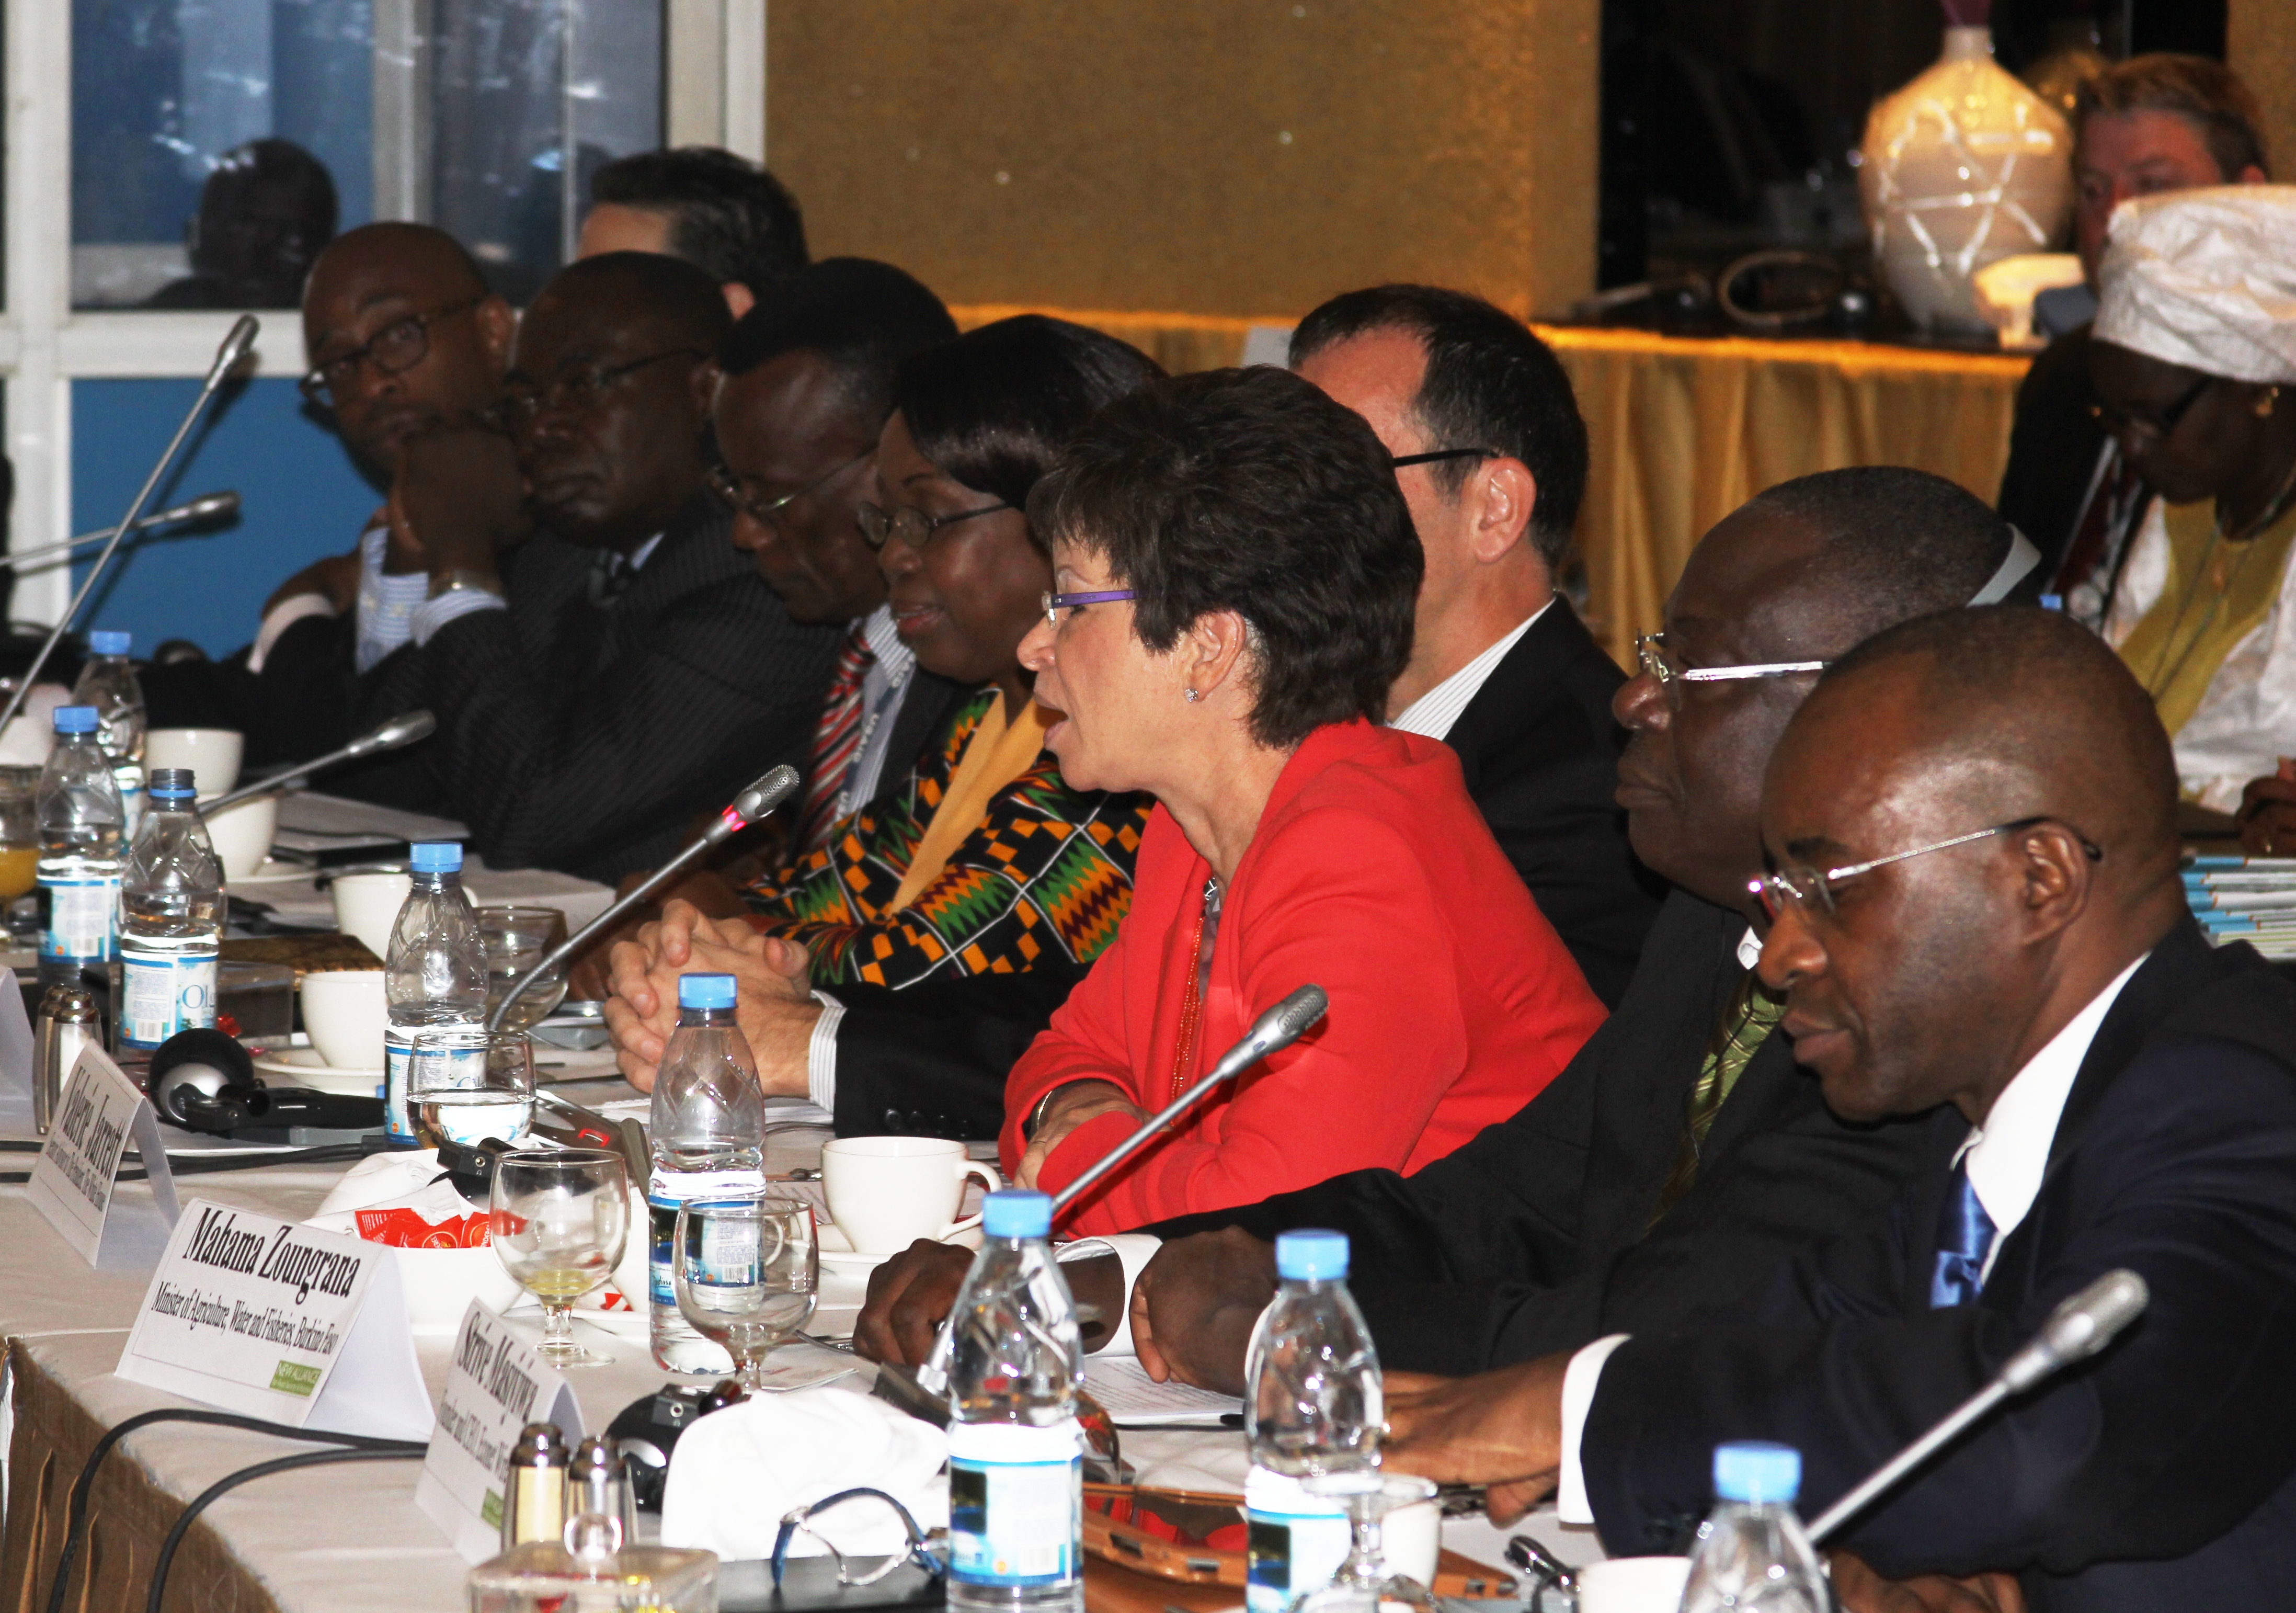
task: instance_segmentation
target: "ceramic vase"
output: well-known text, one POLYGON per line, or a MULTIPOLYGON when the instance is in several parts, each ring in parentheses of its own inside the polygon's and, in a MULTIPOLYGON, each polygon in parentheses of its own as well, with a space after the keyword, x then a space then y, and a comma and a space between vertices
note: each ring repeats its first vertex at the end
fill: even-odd
POLYGON ((1861 146, 1860 185, 1877 265, 1896 299, 1919 327, 1942 334, 1982 335, 1991 328, 1980 309, 1972 284, 1975 272, 1998 259, 2046 251, 2062 236, 2072 212, 2071 137, 2065 121, 2047 103, 1994 62, 1989 29, 1951 26, 1939 62, 1874 105, 1861 146))

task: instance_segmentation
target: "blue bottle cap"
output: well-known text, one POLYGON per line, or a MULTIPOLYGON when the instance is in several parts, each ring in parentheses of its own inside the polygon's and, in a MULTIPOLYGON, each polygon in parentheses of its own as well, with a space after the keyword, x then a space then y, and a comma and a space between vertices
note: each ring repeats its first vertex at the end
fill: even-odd
POLYGON ((1009 1239, 1049 1236, 1053 1202, 1048 1195, 1029 1190, 1008 1189, 988 1194, 984 1206, 982 1227, 985 1236, 1009 1239))
POLYGON ((457 842, 416 843, 411 845, 411 865, 414 871, 422 873, 458 872, 463 864, 463 847, 457 842))
POLYGON ((1341 1280, 1349 1274, 1349 1244, 1346 1234, 1333 1230, 1309 1229, 1279 1233, 1275 1247, 1278 1274, 1283 1279, 1295 1280, 1341 1280))
POLYGON ((2062 612, 2064 605, 2063 597, 2058 594, 2046 593, 2039 596, 2038 603, 2041 609, 2055 612, 2062 612))
POLYGON ((175 797, 189 798, 194 795, 193 769, 163 768, 152 770, 150 781, 150 793, 154 799, 175 797))
POLYGON ((59 734, 82 734, 96 732, 100 725, 97 710, 94 706, 78 705, 55 707, 53 715, 53 731, 59 734))
POLYGON ((734 975, 720 973, 689 973, 679 976, 678 1000, 681 1008, 705 1009, 732 1009, 736 1004, 736 988, 734 975))
POLYGON ((93 653, 101 655, 127 655, 132 647, 132 634, 127 631, 98 630, 88 633, 88 643, 93 653))
POLYGON ((1796 1448, 1769 1442, 1745 1441, 1723 1444, 1716 1448, 1713 1462, 1713 1485, 1719 1500, 1751 1504, 1791 1505, 1798 1496, 1802 1461, 1796 1448))

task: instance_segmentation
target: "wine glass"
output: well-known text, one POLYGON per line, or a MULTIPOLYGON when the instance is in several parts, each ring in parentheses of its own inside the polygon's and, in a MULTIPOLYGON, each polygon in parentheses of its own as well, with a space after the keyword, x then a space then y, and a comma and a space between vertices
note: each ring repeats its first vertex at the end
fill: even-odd
POLYGON ((812 1206, 754 1192, 687 1200, 679 1209, 673 1240, 672 1280, 680 1313, 698 1332, 726 1348, 735 1362, 739 1381, 745 1389, 760 1391, 762 1364, 771 1350, 802 1329, 814 1313, 818 1288, 818 1244, 812 1206))
MULTIPOLYGON (((474 910, 488 978, 488 1007, 490 1014, 528 975, 533 975, 543 958, 568 938, 565 915, 556 909, 512 906, 486 906, 474 910)), ((566 996, 566 967, 560 963, 523 992, 503 1020, 503 1029, 529 1030, 554 1011, 566 996)))
POLYGON ((417 1040, 409 1055, 407 1068, 407 1099, 424 1145, 436 1147, 441 1140, 472 1146, 489 1137, 514 1144, 524 1136, 531 1121, 535 1081, 530 1045, 524 1031, 489 1032, 457 1028, 417 1040))
POLYGON ((628 1193, 626 1169, 619 1152, 583 1148, 506 1153, 497 1159, 492 1187, 491 1234, 493 1247, 510 1274, 543 1304, 545 1321, 539 1353, 556 1368, 607 1364, 613 1358, 585 1350, 572 1338, 570 1312, 573 1302, 607 1282, 621 1256, 628 1230, 628 1193))
POLYGON ((1301 1485, 1312 1496, 1338 1502, 1349 1514, 1353 1535, 1349 1557, 1327 1584, 1301 1597, 1292 1604, 1292 1613, 1379 1613, 1383 1604, 1396 1604, 1426 1613, 1437 1613, 1431 1592, 1407 1576, 1391 1571, 1385 1559, 1382 1525, 1388 1513, 1433 1499, 1438 1488, 1431 1481, 1413 1476, 1384 1473, 1374 1469, 1321 1474, 1304 1478, 1301 1485))

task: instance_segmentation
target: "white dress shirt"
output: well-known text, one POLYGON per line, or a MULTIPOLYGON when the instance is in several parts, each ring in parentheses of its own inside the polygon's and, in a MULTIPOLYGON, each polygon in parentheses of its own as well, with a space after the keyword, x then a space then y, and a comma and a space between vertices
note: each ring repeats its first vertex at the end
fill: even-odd
POLYGON ((1389 727, 1440 741, 1447 740, 1450 729, 1499 664, 1529 629, 1555 604, 1552 596, 1549 602, 1389 721, 1389 727))
MULTIPOLYGON (((2145 959, 2142 956, 2121 971, 2011 1079, 1980 1124, 1972 1127, 1955 1159, 1966 1159, 1970 1181, 1997 1231, 1980 1275, 1988 1275, 1999 1249, 2029 1214, 2044 1174, 2065 1102, 2095 1034, 2116 999, 2145 959)), ((1562 1394, 1561 1462, 1556 1503, 1560 1521, 1588 1525, 1595 1521, 1587 1494, 1580 1453, 1584 1429, 1606 1360, 1630 1336, 1616 1333, 1581 1348, 1568 1365, 1562 1394)))
POLYGON ((893 733, 915 668, 915 655, 897 632, 889 605, 882 605, 857 624, 873 658, 864 672, 862 687, 863 734, 840 795, 843 815, 873 801, 878 794, 893 733))

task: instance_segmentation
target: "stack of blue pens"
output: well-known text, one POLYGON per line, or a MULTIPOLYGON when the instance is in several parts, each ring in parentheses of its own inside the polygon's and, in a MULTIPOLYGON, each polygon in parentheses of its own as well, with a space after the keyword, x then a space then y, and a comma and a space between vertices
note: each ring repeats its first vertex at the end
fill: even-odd
POLYGON ((2199 856, 2185 865, 2183 876, 2188 903, 2213 944, 2237 940, 2247 941, 2269 958, 2296 959, 2296 859, 2231 856, 2199 856))

